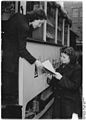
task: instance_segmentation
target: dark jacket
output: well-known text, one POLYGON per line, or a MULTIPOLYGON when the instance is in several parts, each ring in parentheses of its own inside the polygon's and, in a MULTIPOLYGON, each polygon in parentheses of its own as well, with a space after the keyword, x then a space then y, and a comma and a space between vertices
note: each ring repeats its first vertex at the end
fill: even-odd
POLYGON ((21 57, 25 59, 31 64, 33 64, 36 60, 29 52, 28 50, 27 52, 26 45, 26 40, 29 35, 29 33, 31 30, 29 26, 29 20, 26 18, 27 17, 21 14, 17 13, 15 14, 9 19, 7 23, 7 27, 5 33, 3 41, 3 57, 2 61, 3 65, 2 64, 3 71, 13 72, 17 72, 18 69, 19 57, 21 57))
POLYGON ((53 78, 50 84, 53 86, 55 91, 54 90, 55 97, 54 112, 54 118, 71 118, 73 112, 80 114, 80 101, 81 103, 80 99, 81 101, 80 97, 80 93, 79 89, 81 84, 81 69, 80 65, 76 64, 73 65, 70 64, 66 65, 64 68, 62 64, 56 71, 60 73, 62 74, 60 75, 64 76, 60 79, 62 80, 57 80, 57 79, 53 77, 53 78))

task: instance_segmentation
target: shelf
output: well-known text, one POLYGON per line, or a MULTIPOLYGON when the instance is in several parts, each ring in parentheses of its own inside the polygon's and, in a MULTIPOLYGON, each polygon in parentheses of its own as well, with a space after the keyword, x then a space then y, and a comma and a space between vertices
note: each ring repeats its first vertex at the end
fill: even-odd
POLYGON ((54 101, 54 98, 51 99, 51 100, 40 113, 39 113, 32 119, 38 119, 43 116, 44 113, 50 108, 54 101))
POLYGON ((47 99, 54 93, 52 92, 51 92, 45 97, 41 96, 41 100, 45 101, 47 99))

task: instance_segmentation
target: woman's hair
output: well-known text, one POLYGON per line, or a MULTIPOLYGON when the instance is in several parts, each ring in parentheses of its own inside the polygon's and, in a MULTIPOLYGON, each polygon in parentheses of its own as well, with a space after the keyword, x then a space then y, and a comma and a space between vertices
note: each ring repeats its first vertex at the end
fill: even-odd
POLYGON ((35 10, 34 10, 30 12, 29 11, 26 15, 30 22, 32 22, 32 21, 40 19, 41 20, 45 19, 46 21, 47 17, 43 9, 37 9, 35 10))
POLYGON ((73 64, 75 64, 77 59, 75 51, 73 48, 74 47, 62 47, 61 49, 61 53, 64 53, 68 55, 70 59, 70 63, 73 64))

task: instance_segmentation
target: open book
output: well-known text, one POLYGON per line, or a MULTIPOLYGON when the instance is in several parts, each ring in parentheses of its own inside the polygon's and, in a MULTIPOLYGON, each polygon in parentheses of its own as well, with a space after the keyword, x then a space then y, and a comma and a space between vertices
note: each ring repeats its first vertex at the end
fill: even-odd
POLYGON ((49 72, 57 76, 55 77, 60 80, 62 77, 62 76, 59 72, 55 72, 55 70, 53 66, 52 65, 48 59, 47 61, 46 61, 42 63, 45 69, 49 72))
POLYGON ((47 60, 42 63, 44 68, 50 72, 54 74, 56 74, 55 70, 53 66, 49 60, 47 60))

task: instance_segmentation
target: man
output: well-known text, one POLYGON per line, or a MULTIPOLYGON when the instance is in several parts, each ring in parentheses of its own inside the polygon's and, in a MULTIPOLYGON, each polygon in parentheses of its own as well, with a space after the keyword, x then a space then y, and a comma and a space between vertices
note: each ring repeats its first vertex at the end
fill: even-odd
POLYGON ((17 103, 16 99, 18 98, 18 71, 19 57, 21 57, 25 59, 31 64, 35 64, 39 67, 42 67, 42 65, 40 61, 38 61, 35 57, 34 58, 28 50, 27 52, 26 45, 26 40, 29 35, 30 32, 36 28, 41 26, 41 24, 43 24, 46 19, 46 16, 43 10, 42 9, 38 9, 38 10, 33 11, 26 15, 25 15, 18 13, 14 14, 8 21, 7 25, 7 29, 6 29, 3 41, 3 46, 2 51, 3 49, 2 62, 2 101, 9 104, 13 103, 17 103))

